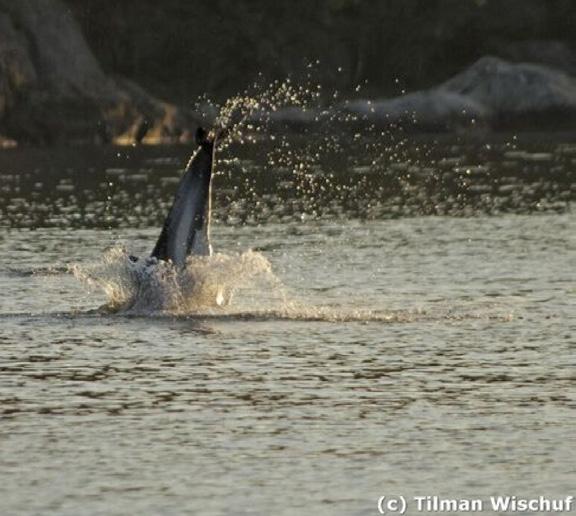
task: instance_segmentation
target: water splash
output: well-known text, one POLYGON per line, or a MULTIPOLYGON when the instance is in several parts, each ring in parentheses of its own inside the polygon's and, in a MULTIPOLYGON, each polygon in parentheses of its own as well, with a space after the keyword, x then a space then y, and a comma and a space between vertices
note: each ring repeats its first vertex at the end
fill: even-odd
POLYGON ((100 261, 90 265, 73 265, 70 270, 78 279, 90 287, 102 291, 108 300, 103 309, 110 312, 147 315, 158 313, 181 315, 211 311, 228 305, 237 291, 249 292, 253 291, 268 292, 268 297, 282 298, 284 294, 282 284, 273 273, 269 262, 262 254, 251 251, 230 255, 218 254, 211 256, 189 256, 185 269, 180 270, 170 263, 148 258, 143 258, 136 261, 132 260, 126 250, 121 247, 114 247, 105 253, 100 261))
MULTIPOLYGON (((347 111, 333 108, 332 101, 339 96, 336 90, 332 94, 316 80, 313 71, 295 83, 289 79, 267 83, 260 78, 243 91, 220 104, 203 97, 197 104, 197 111, 209 111, 211 122, 216 128, 225 128, 228 136, 219 145, 217 170, 222 174, 230 176, 244 175, 243 194, 248 199, 235 199, 236 203, 247 200, 248 214, 239 218, 244 222, 257 212, 258 201, 252 159, 238 160, 239 147, 249 144, 271 144, 259 145, 258 152, 265 160, 264 173, 281 179, 278 193, 297 192, 296 218, 322 218, 326 205, 340 207, 352 204, 362 190, 369 190, 364 179, 355 171, 362 170, 362 174, 381 175, 388 171, 390 163, 403 162, 405 142, 399 129, 391 128, 385 129, 363 124, 360 132, 357 117, 347 111), (346 169, 344 181, 335 177, 334 162, 341 164, 346 169)), ((370 207, 370 215, 375 216, 379 214, 378 206, 370 207)))
POLYGON ((198 112, 211 112, 212 125, 218 128, 224 128, 229 136, 224 143, 220 143, 220 151, 232 142, 243 144, 248 143, 255 143, 263 138, 270 138, 270 128, 283 113, 308 113, 312 118, 316 118, 316 107, 320 100, 321 86, 310 81, 296 85, 288 78, 282 81, 277 80, 267 84, 260 79, 242 92, 227 99, 222 103, 217 103, 205 97, 199 99, 195 106, 198 112))
POLYGON ((498 309, 458 310, 448 307, 441 309, 386 309, 382 307, 366 307, 358 306, 314 304, 290 292, 273 272, 271 264, 262 253, 250 251, 233 254, 218 254, 208 257, 190 257, 185 269, 179 270, 170 263, 143 258, 134 262, 123 247, 114 247, 106 252, 98 262, 88 265, 74 265, 70 267, 72 273, 86 285, 105 294, 107 302, 99 311, 131 316, 162 317, 192 317, 215 321, 309 321, 341 323, 347 322, 366 323, 405 323, 432 321, 460 321, 473 319, 507 321, 513 316, 498 309))
POLYGON ((88 265, 72 265, 70 269, 74 276, 92 289, 102 291, 108 300, 100 311, 125 315, 150 316, 204 317, 210 320, 277 320, 343 322, 408 322, 415 315, 402 312, 380 312, 368 309, 350 308, 339 306, 316 306, 294 297, 272 271, 271 263, 260 253, 251 250, 231 255, 189 256, 185 270, 176 269, 171 263, 144 258, 134 261, 123 247, 118 246, 108 250, 98 262, 88 265))

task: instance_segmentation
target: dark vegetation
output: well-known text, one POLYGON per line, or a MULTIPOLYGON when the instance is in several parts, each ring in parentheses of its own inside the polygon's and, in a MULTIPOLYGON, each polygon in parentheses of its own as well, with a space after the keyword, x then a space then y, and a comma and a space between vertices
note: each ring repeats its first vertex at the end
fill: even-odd
MULTIPOLYGON (((195 103, 202 94, 218 102, 244 91, 257 81, 260 85, 290 77, 299 88, 312 83, 321 100, 304 111, 287 103, 269 117, 282 128, 317 128, 319 121, 332 127, 334 120, 389 127, 401 125, 408 131, 465 131, 544 128, 572 130, 576 125, 576 4, 571 0, 196 0, 0 0, 0 146, 18 143, 53 144, 77 142, 168 143, 189 141, 198 124, 213 124, 215 111, 205 103, 195 103)), ((255 89, 254 96, 260 98, 263 88, 255 89)))
POLYGON ((569 71, 576 69, 571 51, 576 44, 576 3, 572 0, 193 0, 147 0, 129 1, 107 0, 66 0, 80 23, 91 47, 106 71, 126 76, 164 98, 185 104, 204 92, 221 99, 241 90, 261 73, 267 78, 297 77, 308 72, 305 65, 318 59, 315 77, 330 88, 354 96, 356 85, 363 84, 362 94, 378 97, 397 95, 404 89, 408 91, 432 86, 455 74, 482 56, 493 55, 514 61, 542 62, 569 71))

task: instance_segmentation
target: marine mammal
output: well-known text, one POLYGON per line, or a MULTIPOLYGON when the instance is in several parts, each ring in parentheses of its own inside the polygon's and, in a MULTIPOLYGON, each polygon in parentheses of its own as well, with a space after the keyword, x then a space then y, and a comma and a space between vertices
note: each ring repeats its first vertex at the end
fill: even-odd
MULTIPOLYGON (((196 304, 221 306, 230 304, 234 290, 224 282, 203 278, 197 270, 190 275, 187 269, 187 260, 189 256, 208 257, 212 255, 212 247, 210 243, 210 223, 213 168, 216 142, 226 135, 225 129, 214 130, 209 133, 200 127, 196 133, 196 141, 198 148, 191 157, 176 190, 175 196, 164 223, 159 237, 150 256, 143 261, 144 268, 136 268, 134 277, 138 285, 138 297, 143 299, 146 304, 158 298, 158 293, 162 294, 162 289, 167 286, 162 280, 158 281, 157 272, 161 275, 167 270, 158 266, 160 262, 165 262, 173 266, 186 298, 194 299, 196 304)), ((136 256, 129 256, 130 262, 141 262, 136 256)), ((174 285, 170 284, 168 290, 168 298, 174 285)))
POLYGON ((191 255, 210 256, 212 252, 209 233, 211 202, 211 189, 216 141, 222 136, 222 131, 213 131, 208 133, 200 127, 196 133, 196 141, 198 148, 189 161, 177 189, 173 203, 165 220, 161 233, 150 256, 159 260, 170 261, 177 267, 181 268, 185 266, 187 257, 191 255))

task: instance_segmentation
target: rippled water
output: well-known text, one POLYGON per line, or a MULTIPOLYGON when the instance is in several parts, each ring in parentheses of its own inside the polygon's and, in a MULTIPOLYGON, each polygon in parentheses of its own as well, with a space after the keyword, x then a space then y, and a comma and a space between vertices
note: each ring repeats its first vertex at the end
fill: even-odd
POLYGON ((573 494, 575 467, 576 235, 573 208, 576 195, 576 146, 567 141, 504 139, 492 143, 424 140, 362 141, 355 137, 346 142, 290 140, 227 149, 222 155, 216 185, 215 249, 230 256, 251 249, 270 264, 274 280, 244 284, 229 308, 181 313, 107 314, 97 309, 108 301, 104 293, 77 280, 69 267, 96 267, 107 249, 120 245, 139 255, 151 250, 189 148, 19 149, 0 154, 0 310, 1 514, 49 514, 356 515, 377 514, 377 498, 386 494, 466 496, 573 494))

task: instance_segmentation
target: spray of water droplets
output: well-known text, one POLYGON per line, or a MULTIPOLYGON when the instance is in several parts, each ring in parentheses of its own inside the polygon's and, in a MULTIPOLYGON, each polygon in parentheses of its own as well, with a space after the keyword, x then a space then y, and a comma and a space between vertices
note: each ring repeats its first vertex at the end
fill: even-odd
MULTIPOLYGON (((226 201, 248 209, 230 210, 239 212, 238 216, 229 212, 223 219, 229 223, 249 223, 260 221, 276 208, 272 205, 289 196, 291 206, 289 215, 301 219, 337 217, 343 213, 354 216, 355 210, 359 217, 374 218, 385 212, 395 212, 382 205, 381 199, 386 196, 381 184, 373 186, 379 177, 390 177, 391 190, 397 191, 399 203, 413 192, 414 172, 434 163, 427 163, 426 146, 416 150, 408 145, 401 125, 391 123, 385 127, 379 126, 360 110, 350 109, 355 104, 346 101, 334 104, 341 94, 337 91, 330 91, 314 81, 312 72, 307 79, 302 79, 296 84, 290 80, 267 83, 258 80, 242 93, 227 100, 222 104, 211 102, 205 97, 198 102, 197 109, 210 112, 213 125, 219 128, 225 128, 229 136, 218 146, 218 173, 242 177, 243 184, 235 187, 242 197, 227 194, 226 201), (277 195, 269 195, 270 202, 263 201, 255 171, 274 177, 278 184, 277 195), (239 147, 257 143, 258 160, 239 159, 239 147), (368 203, 358 203, 367 193, 371 198, 368 203)), ((356 101, 362 104, 370 105, 370 101, 356 101)))
POLYGON ((123 247, 114 247, 106 252, 98 262, 88 265, 73 265, 70 270, 76 277, 91 288, 102 291, 106 298, 105 311, 144 315, 158 313, 167 313, 175 315, 208 312, 214 309, 221 310, 232 302, 235 295, 246 294, 246 298, 254 297, 254 292, 266 292, 269 302, 283 304, 284 294, 282 285, 272 272, 270 263, 262 254, 251 251, 231 255, 217 254, 210 256, 190 256, 184 269, 175 268, 171 263, 149 259, 132 260, 123 247))
MULTIPOLYGON (((326 98, 335 99, 338 93, 323 92, 321 85, 311 83, 297 84, 287 80, 263 85, 257 81, 249 89, 219 105, 205 98, 198 100, 204 112, 212 113, 211 122, 216 129, 224 129, 226 136, 218 145, 218 174, 229 174, 229 187, 225 193, 215 188, 216 221, 245 224, 322 217, 336 218, 340 216, 379 217, 394 213, 407 204, 404 198, 415 199, 413 209, 416 214, 427 197, 422 191, 422 177, 428 182, 435 180, 435 163, 428 157, 429 151, 425 145, 407 148, 407 140, 399 128, 384 129, 365 123, 358 129, 358 118, 345 109, 322 105, 326 98), (257 148, 261 171, 253 161, 238 158, 238 147, 257 148), (264 175, 272 178, 274 193, 262 193, 257 183, 264 175), (382 176, 386 177, 386 192, 382 192, 382 176), (227 207, 219 215, 220 206, 227 207)), ((237 311, 256 314, 264 306, 275 313, 297 318, 307 316, 338 320, 353 316, 308 307, 287 298, 284 288, 272 272, 270 264, 263 255, 249 251, 236 255, 219 254, 211 257, 191 257, 187 267, 182 272, 165 263, 151 263, 146 258, 133 263, 123 250, 115 249, 106 254, 101 262, 93 266, 73 269, 76 276, 106 293, 108 310, 137 313, 160 312, 183 314, 218 308, 228 310, 231 302, 237 311), (246 304, 250 298, 254 302, 251 307, 246 304), (273 301, 265 299, 272 292, 273 301)), ((358 314, 359 321, 381 316, 370 313, 358 314)))

